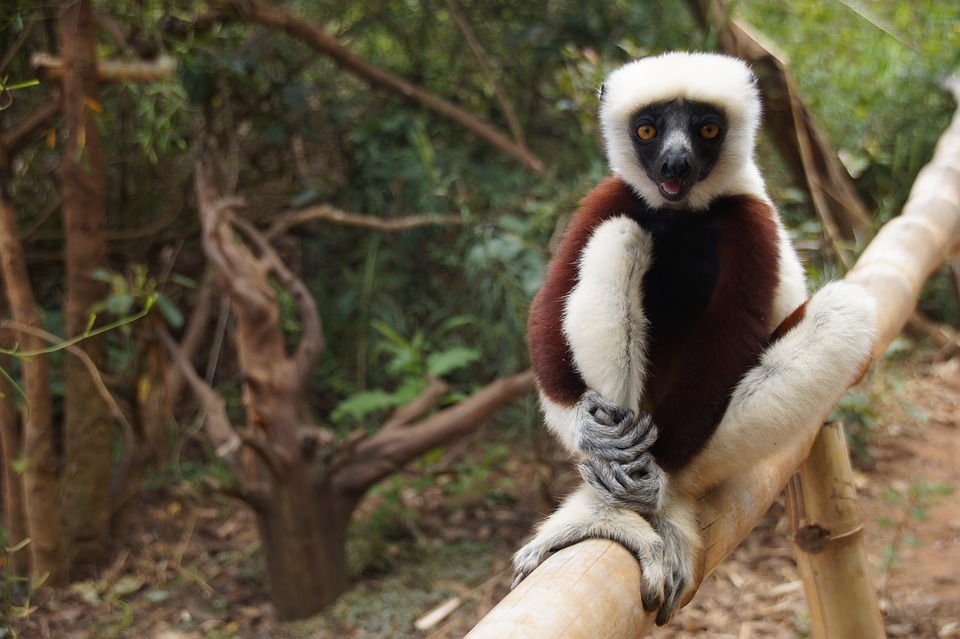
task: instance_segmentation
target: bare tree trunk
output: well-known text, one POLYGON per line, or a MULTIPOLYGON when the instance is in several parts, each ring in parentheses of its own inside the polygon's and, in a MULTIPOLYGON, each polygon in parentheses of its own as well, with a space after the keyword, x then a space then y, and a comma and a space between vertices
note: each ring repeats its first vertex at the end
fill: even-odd
MULTIPOLYGON (((68 338, 82 334, 87 326, 91 306, 105 297, 105 285, 92 279, 91 274, 97 268, 106 266, 105 215, 105 183, 102 144, 97 122, 99 103, 93 11, 90 0, 63 0, 59 19, 64 72, 62 84, 64 113, 67 132, 62 158, 63 216, 66 245, 66 325, 68 338)), ((65 452, 66 456, 62 499, 65 527, 75 565, 97 564, 106 552, 112 499, 111 485, 112 419, 109 410, 97 391, 89 374, 75 357, 66 361, 65 452)), ((86 340, 80 344, 97 366, 102 367, 105 351, 105 339, 99 337, 86 340)))
MULTIPOLYGON (((51 400, 46 357, 40 356, 21 360, 23 385, 26 398, 26 406, 23 433, 23 454, 26 464, 22 476, 26 523, 31 542, 29 548, 34 583, 45 574, 47 585, 59 585, 67 577, 62 531, 57 504, 57 483, 53 445, 51 400)), ((4 282, 4 290, 13 319, 22 324, 39 327, 34 298, 28 276, 23 248, 20 244, 15 212, 7 187, 9 165, 6 145, 0 129, 0 269, 4 282)), ((16 336, 22 352, 41 348, 44 344, 36 337, 26 332, 16 336)))
MULTIPOLYGON (((22 436, 15 405, 14 390, 6 377, 0 375, 0 466, 3 470, 1 479, 3 488, 2 503, 3 507, 2 520, 7 532, 7 546, 15 546, 28 537, 24 512, 22 476, 17 472, 17 464, 22 448, 22 436)), ((30 570, 28 551, 14 553, 10 558, 14 575, 28 575, 30 570)), ((10 371, 10 357, 0 355, 0 369, 10 371)), ((9 349, 13 340, 8 340, 0 333, 0 347, 9 349)), ((0 300, 0 307, 4 306, 0 300)))
POLYGON ((346 498, 328 486, 320 488, 309 478, 309 468, 303 464, 291 468, 282 481, 273 485, 271 498, 258 515, 257 520, 271 585, 271 596, 280 619, 299 619, 315 614, 337 599, 348 585, 346 558, 346 533, 351 514, 358 500, 346 498))

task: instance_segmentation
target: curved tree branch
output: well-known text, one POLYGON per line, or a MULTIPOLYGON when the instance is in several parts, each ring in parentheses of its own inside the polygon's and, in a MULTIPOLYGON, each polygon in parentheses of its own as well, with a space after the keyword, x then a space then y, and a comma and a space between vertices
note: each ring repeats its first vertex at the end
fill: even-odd
POLYGON ((808 192, 826 235, 840 259, 850 261, 842 244, 871 234, 872 220, 867 209, 815 119, 799 96, 799 91, 783 60, 762 41, 749 25, 730 18, 725 0, 686 0, 691 13, 703 29, 719 29, 721 47, 726 53, 745 59, 753 64, 766 98, 765 113, 768 127, 780 133, 771 138, 796 179, 808 192))
POLYGON ((234 226, 244 234, 257 248, 270 270, 296 301, 301 320, 302 332, 294 356, 294 363, 302 385, 306 386, 317 362, 325 349, 325 340, 322 327, 322 321, 315 300, 303 281, 286 266, 267 239, 247 220, 235 216, 232 221, 234 226))
POLYGON ((217 393, 197 374, 192 365, 174 339, 162 328, 158 327, 156 331, 159 338, 164 344, 173 364, 178 368, 199 402, 206 415, 204 429, 210 442, 214 447, 217 456, 224 460, 236 477, 244 477, 239 456, 242 440, 233 427, 227 414, 224 399, 217 393))
POLYGON ((459 124, 504 153, 538 173, 544 172, 543 162, 524 147, 512 141, 491 125, 460 107, 374 65, 345 47, 322 29, 258 0, 219 0, 215 5, 220 8, 229 8, 236 12, 240 17, 282 30, 306 43, 317 51, 328 56, 342 68, 358 76, 374 86, 389 90, 407 100, 428 108, 438 114, 459 124))
POLYGON ((338 464, 338 471, 332 479, 346 494, 361 492, 381 479, 389 475, 417 456, 442 443, 465 434, 495 411, 534 389, 533 371, 528 370, 490 383, 464 400, 431 416, 419 423, 403 428, 385 429, 359 442, 353 451, 352 458, 344 464, 338 464))
MULTIPOLYGON (((67 352, 79 359, 88 372, 98 393, 110 409, 114 416, 123 427, 128 448, 133 446, 133 428, 104 382, 101 372, 87 353, 75 344, 67 344, 63 347, 67 352)), ((0 329, 5 328, 35 336, 55 346, 65 344, 63 339, 42 329, 11 320, 0 320, 0 329)))
POLYGON ((517 144, 522 148, 527 149, 524 134, 516 113, 505 91, 488 63, 486 55, 469 22, 460 10, 455 0, 446 0, 447 11, 453 19, 464 38, 483 74, 498 100, 503 115, 517 144))
POLYGON ((265 237, 272 240, 294 227, 314 221, 323 221, 345 226, 353 226, 383 232, 400 232, 430 226, 444 226, 461 225, 466 222, 460 214, 433 214, 413 215, 394 218, 383 218, 372 215, 344 211, 327 204, 281 213, 264 233, 265 237))

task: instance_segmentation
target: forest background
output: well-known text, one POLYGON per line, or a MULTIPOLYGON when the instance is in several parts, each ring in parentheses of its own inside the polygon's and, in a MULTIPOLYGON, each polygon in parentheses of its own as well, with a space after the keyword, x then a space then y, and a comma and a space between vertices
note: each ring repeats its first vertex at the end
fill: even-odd
MULTIPOLYGON (((196 590, 216 611, 242 603, 255 610, 222 636, 312 615, 338 600, 349 586, 435 551, 445 558, 510 550, 571 479, 539 423, 525 355, 525 310, 541 279, 556 234, 582 194, 607 173, 596 124, 596 90, 606 73, 630 59, 671 49, 717 50, 731 21, 747 25, 784 64, 867 215, 854 225, 826 223, 771 126, 758 149, 771 192, 802 250, 814 287, 841 274, 879 225, 896 215, 956 105, 940 83, 960 67, 960 10, 951 3, 771 2, 502 2, 453 0, 325 2, 69 2, 13 1, 0 8, 0 185, 3 205, 0 229, 0 424, 3 444, 2 611, 8 634, 69 625, 104 632, 76 600, 111 610, 108 632, 123 633, 138 623, 128 596, 163 612, 173 583, 196 590), (186 543, 203 524, 218 544, 216 589, 183 562, 186 543), (430 537, 424 503, 445 513, 435 528, 486 531, 430 537), (148 577, 140 569, 153 546, 176 556, 148 577), (273 601, 270 613, 250 603, 273 601)), ((958 327, 956 273, 946 266, 931 279, 919 303, 924 319, 942 333, 958 327)), ((854 451, 869 469, 873 397, 860 393, 843 401, 854 451)), ((180 625, 196 629, 205 615, 194 612, 180 625)))

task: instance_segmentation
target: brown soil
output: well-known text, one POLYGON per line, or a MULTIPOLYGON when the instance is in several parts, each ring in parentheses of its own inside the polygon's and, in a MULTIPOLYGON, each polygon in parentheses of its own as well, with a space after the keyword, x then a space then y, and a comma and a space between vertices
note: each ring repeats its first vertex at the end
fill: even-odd
MULTIPOLYGON (((35 597, 32 601, 1 599, 0 637, 87 639, 118 637, 173 639, 400 637, 461 638, 509 588, 509 557, 544 508, 543 477, 556 477, 551 486, 569 483, 570 476, 551 452, 549 462, 525 460, 514 434, 506 443, 489 443, 505 436, 492 428, 446 451, 441 459, 416 465, 375 492, 366 502, 355 530, 358 580, 354 588, 325 614, 300 623, 277 623, 269 601, 252 516, 227 498, 202 494, 191 484, 176 484, 145 495, 132 542, 101 575, 59 594, 35 597), (413 624, 434 606, 452 600, 461 605, 427 629, 417 630, 413 624)), ((901 363, 868 379, 875 435, 867 448, 873 467, 858 474, 866 547, 889 637, 939 638, 960 637, 960 499, 960 361, 935 366, 901 363)), ((718 639, 809 637, 809 616, 782 517, 782 507, 776 504, 739 549, 708 578, 691 604, 652 636, 676 639, 709 636, 718 639)))

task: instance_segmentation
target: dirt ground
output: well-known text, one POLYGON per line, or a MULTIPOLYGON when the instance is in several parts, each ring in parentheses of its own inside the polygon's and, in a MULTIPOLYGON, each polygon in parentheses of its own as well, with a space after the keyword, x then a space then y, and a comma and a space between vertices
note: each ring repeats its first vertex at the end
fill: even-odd
MULTIPOLYGON (((541 495, 544 475, 570 479, 558 462, 526 459, 511 442, 479 445, 497 436, 487 429, 446 451, 440 459, 419 463, 381 488, 365 504, 351 550, 359 577, 351 590, 325 614, 298 623, 278 623, 271 608, 252 517, 225 497, 201 494, 194 483, 172 484, 146 494, 134 542, 99 577, 51 597, 5 602, 0 637, 91 639, 130 637, 150 639, 448 638, 461 637, 508 591, 510 556, 545 506, 541 495), (446 603, 450 611, 425 620, 428 611, 446 603)), ((905 360, 875 373, 866 381, 875 436, 866 448, 872 467, 857 471, 866 547, 888 637, 941 638, 960 637, 960 500, 960 361, 934 365, 905 360)), ((707 579, 692 602, 654 636, 675 639, 709 636, 715 639, 793 638, 810 636, 809 615, 784 524, 782 506, 776 503, 739 549, 707 579)))

